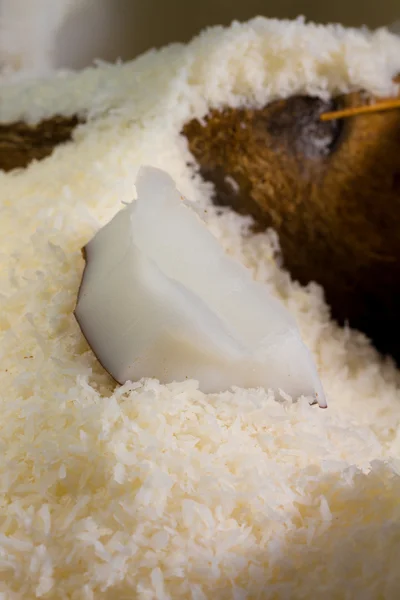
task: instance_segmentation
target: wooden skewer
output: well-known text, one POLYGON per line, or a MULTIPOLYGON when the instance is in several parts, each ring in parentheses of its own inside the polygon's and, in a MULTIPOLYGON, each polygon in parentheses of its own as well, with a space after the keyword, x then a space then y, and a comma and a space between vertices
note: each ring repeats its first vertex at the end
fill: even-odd
POLYGON ((379 102, 374 104, 350 108, 336 111, 328 112, 321 114, 319 118, 323 121, 326 121, 343 118, 369 113, 391 110, 396 108, 400 108, 400 99, 396 98, 398 99, 393 99, 379 102))

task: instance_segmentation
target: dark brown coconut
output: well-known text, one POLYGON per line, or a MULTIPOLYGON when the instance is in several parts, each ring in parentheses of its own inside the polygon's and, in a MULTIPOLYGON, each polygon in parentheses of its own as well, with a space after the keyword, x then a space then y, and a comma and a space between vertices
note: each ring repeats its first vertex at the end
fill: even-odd
POLYGON ((366 333, 381 352, 390 354, 400 361, 400 342, 396 332, 400 323, 398 306, 400 287, 400 110, 366 115, 340 121, 322 122, 319 117, 322 112, 359 104, 366 100, 360 94, 350 94, 326 103, 311 97, 294 97, 273 103, 260 110, 227 110, 210 112, 204 126, 195 120, 186 124, 183 131, 204 178, 215 184, 215 203, 230 206, 240 213, 253 215, 258 229, 274 228, 279 235, 284 263, 292 276, 304 285, 313 280, 322 285, 334 318, 366 333))
POLYGON ((42 160, 51 154, 56 146, 71 140, 73 131, 80 121, 76 116, 68 117, 54 116, 35 125, 30 125, 20 121, 8 124, 0 124, 0 170, 9 171, 18 168, 26 168, 33 160, 42 160))

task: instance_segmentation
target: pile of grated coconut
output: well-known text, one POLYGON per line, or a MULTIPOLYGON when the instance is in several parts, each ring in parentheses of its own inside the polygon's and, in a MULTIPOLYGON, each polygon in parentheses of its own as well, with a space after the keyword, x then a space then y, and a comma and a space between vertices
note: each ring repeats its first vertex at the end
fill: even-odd
POLYGON ((324 96, 361 87, 386 96, 393 91, 391 77, 400 71, 400 40, 382 29, 374 33, 258 18, 248 23, 209 29, 186 46, 174 45, 122 65, 101 65, 76 74, 63 73, 42 81, 12 81, 3 87, 0 102, 0 121, 37 121, 55 114, 89 114, 89 121, 75 131, 73 143, 57 148, 52 156, 23 170, 0 175, 0 332, 0 445, 0 596, 3 600, 60 599, 86 600, 161 599, 333 599, 398 599, 400 595, 400 376, 392 364, 383 362, 362 335, 335 326, 318 286, 300 287, 280 268, 274 234, 248 235, 248 222, 228 211, 219 216, 210 204, 212 189, 199 178, 180 132, 186 120, 203 117, 211 107, 260 104, 299 92, 324 96), (267 283, 296 316, 304 339, 314 353, 329 401, 327 412, 309 406, 306 400, 237 389, 209 397, 200 392, 195 381, 162 385, 152 379, 117 387, 102 370, 80 333, 73 312, 83 267, 80 249, 133 195, 137 171, 142 163, 168 170, 182 192, 201 206, 208 205, 208 225, 230 254, 250 268, 256 279, 267 283))

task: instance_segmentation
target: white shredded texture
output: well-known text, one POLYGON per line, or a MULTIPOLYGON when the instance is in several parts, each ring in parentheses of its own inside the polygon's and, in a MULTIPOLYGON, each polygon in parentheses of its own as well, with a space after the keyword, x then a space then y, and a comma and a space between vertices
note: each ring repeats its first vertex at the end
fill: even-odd
POLYGON ((75 130, 73 142, 57 148, 49 158, 18 171, 0 174, 0 407, 0 596, 2 600, 112 600, 301 599, 398 600, 400 596, 400 376, 391 362, 380 359, 364 336, 333 324, 319 286, 300 287, 280 267, 277 237, 272 233, 249 235, 248 221, 228 211, 218 214, 211 205, 211 186, 201 181, 180 130, 191 117, 204 118, 211 106, 258 106, 273 99, 301 92, 325 97, 359 87, 385 96, 393 91, 392 77, 400 71, 400 39, 383 30, 372 32, 258 18, 248 23, 207 30, 186 46, 174 45, 122 65, 107 65, 36 81, 10 81, 1 88, 0 120, 35 122, 55 114, 83 114, 89 120, 75 130), (117 386, 101 369, 72 316, 84 263, 79 249, 135 194, 134 181, 142 163, 165 169, 200 210, 207 206, 207 223, 229 254, 249 268, 295 315, 304 339, 314 354, 330 405, 324 412, 303 399, 262 390, 233 389, 217 395, 203 395, 194 380, 161 385, 153 379, 117 386))

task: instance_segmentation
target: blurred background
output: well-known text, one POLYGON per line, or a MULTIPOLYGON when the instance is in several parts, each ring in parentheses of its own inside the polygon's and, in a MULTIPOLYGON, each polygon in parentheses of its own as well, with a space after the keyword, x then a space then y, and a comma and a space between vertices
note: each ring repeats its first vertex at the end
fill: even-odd
POLYGON ((67 18, 60 33, 56 55, 57 66, 65 66, 77 68, 85 66, 98 56, 111 61, 119 57, 129 59, 154 46, 160 46, 173 41, 187 41, 201 29, 207 26, 218 24, 228 25, 233 19, 246 20, 258 15, 282 18, 294 18, 302 14, 309 20, 321 22, 340 22, 349 26, 357 26, 366 25, 373 28, 391 23, 400 18, 400 0, 198 0, 88 0, 67 18))
POLYGON ((79 69, 92 63, 97 57, 113 62, 117 59, 128 60, 153 47, 158 47, 174 41, 186 42, 204 27, 219 24, 227 25, 234 20, 246 20, 258 15, 282 18, 294 18, 302 14, 309 20, 320 22, 339 22, 349 26, 366 25, 371 28, 390 24, 400 18, 400 0, 198 0, 94 0, 0 0, 0 73, 9 67, 15 71, 44 71, 55 68, 68 68, 79 69))

